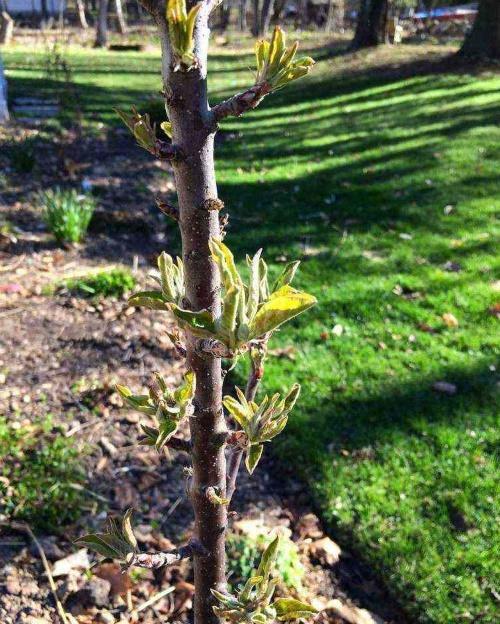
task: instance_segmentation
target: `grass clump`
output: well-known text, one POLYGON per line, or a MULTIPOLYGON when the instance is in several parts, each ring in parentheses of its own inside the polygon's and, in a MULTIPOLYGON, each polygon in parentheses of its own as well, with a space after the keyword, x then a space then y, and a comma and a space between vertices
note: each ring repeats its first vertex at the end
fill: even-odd
POLYGON ((80 453, 75 447, 73 441, 65 437, 54 424, 51 417, 29 424, 20 424, 1 416, 0 421, 0 509, 9 518, 27 521, 34 527, 44 530, 55 530, 75 520, 80 515, 83 496, 81 485, 85 478, 81 463, 80 453))
MULTIPOLYGON (((228 550, 229 580, 233 586, 250 578, 258 565, 261 556, 270 541, 268 535, 261 533, 255 534, 228 534, 227 546, 228 550)), ((286 588, 298 590, 302 589, 302 581, 305 573, 305 569, 300 560, 297 544, 288 537, 282 536, 279 554, 275 565, 279 571, 284 584, 286 588)))
POLYGON ((39 193, 37 200, 43 211, 43 218, 48 228, 59 243, 79 243, 84 238, 96 206, 93 198, 87 195, 79 195, 74 189, 64 190, 57 188, 47 190, 39 193))
POLYGON ((104 271, 91 275, 75 278, 65 280, 60 286, 58 290, 63 290, 76 295, 96 298, 103 297, 114 297, 119 298, 134 288, 136 284, 135 278, 128 270, 118 268, 108 271, 104 271))

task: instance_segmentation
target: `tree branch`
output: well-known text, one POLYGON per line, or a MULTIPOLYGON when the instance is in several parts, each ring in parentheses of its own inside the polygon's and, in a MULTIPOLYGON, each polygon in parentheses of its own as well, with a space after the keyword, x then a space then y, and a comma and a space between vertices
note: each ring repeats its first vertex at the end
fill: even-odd
POLYGON ((133 554, 127 562, 128 566, 133 566, 150 569, 156 569, 174 564, 181 560, 191 558, 195 554, 203 556, 206 552, 202 545, 195 540, 191 540, 187 545, 183 546, 176 550, 168 552, 144 553, 133 554))
POLYGON ((179 451, 183 451, 187 453, 191 453, 191 442, 174 436, 167 442, 167 447, 179 451))
POLYGON ((238 117, 248 111, 256 108, 266 95, 270 94, 270 86, 266 83, 262 83, 253 86, 241 93, 239 93, 228 99, 218 104, 212 108, 211 113, 216 124, 228 116, 234 116, 238 117))
POLYGON ((179 222, 179 211, 177 207, 165 201, 158 197, 156 197, 156 202, 157 206, 162 213, 168 216, 175 221, 179 222))
MULTIPOLYGON (((227 482, 226 497, 230 502, 235 491, 238 474, 245 449, 241 446, 237 446, 233 450, 229 458, 227 472, 227 482)), ((263 358, 251 358, 251 369, 249 375, 245 392, 245 396, 248 401, 254 401, 259 384, 263 376, 264 371, 263 366, 263 358)))
POLYGON ((160 160, 165 161, 171 161, 180 160, 183 158, 183 154, 179 147, 171 143, 158 139, 155 144, 154 149, 152 152, 154 156, 160 160))

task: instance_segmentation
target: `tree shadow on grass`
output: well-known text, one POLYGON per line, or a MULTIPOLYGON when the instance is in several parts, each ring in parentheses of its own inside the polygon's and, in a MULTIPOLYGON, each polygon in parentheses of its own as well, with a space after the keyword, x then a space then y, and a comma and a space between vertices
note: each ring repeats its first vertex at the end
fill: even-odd
MULTIPOLYGON (((495 394, 496 376, 485 363, 472 367, 451 367, 437 377, 435 372, 422 375, 415 381, 402 384, 397 381, 385 384, 376 395, 359 398, 350 397, 344 400, 340 395, 335 396, 334 401, 326 399, 311 411, 305 410, 304 418, 312 421, 323 433, 323 451, 333 446, 353 452, 369 446, 384 443, 395 432, 399 435, 428 435, 427 440, 432 444, 432 427, 451 422, 458 427, 466 427, 469 414, 480 414, 484 409, 492 410, 498 399, 495 394), (456 387, 456 394, 452 395, 434 390, 432 385, 443 378, 456 387)), ((291 419, 288 443, 293 444, 292 440, 295 423, 291 419)), ((302 438, 304 423, 300 423, 302 438)))

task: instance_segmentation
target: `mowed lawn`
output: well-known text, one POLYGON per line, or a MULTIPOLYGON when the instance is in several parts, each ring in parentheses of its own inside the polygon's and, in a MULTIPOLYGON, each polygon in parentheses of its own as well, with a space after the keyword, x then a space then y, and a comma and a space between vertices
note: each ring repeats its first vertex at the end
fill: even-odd
MULTIPOLYGON (((499 403, 495 395, 498 369, 500 283, 495 215, 500 203, 500 78, 488 72, 473 74, 434 65, 430 60, 442 50, 405 46, 352 56, 331 56, 322 48, 315 53, 319 61, 312 76, 264 101, 260 108, 243 118, 224 122, 225 138, 217 149, 220 194, 233 217, 227 241, 240 258, 262 246, 274 272, 285 259, 304 259, 296 284, 318 296, 318 307, 286 327, 273 340, 276 356, 268 359, 266 390, 286 389, 296 379, 304 385, 300 403, 276 448, 287 465, 308 482, 317 505, 339 541, 370 564, 414 622, 442 624, 461 622, 493 622, 497 621, 499 533, 497 452, 499 403)), ((111 107, 137 104, 160 90, 157 54, 113 54, 86 50, 69 54, 86 119, 115 123, 111 107)), ((212 56, 212 101, 250 84, 253 57, 218 48, 212 56)), ((32 94, 54 86, 41 78, 42 55, 13 49, 4 53, 13 96, 29 88, 32 94)))

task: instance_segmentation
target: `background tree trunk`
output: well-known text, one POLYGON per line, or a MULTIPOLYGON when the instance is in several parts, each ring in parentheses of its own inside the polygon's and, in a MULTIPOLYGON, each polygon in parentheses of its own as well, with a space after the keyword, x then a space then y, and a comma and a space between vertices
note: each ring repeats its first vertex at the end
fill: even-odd
POLYGON ((486 57, 494 59, 500 59, 500 0, 480 0, 478 11, 472 30, 466 37, 461 49, 460 53, 465 56, 476 57, 486 57))
POLYGON ((100 48, 107 47, 108 39, 108 31, 107 27, 108 17, 109 0, 99 0, 98 9, 98 13, 96 29, 96 35, 95 46, 100 48))
POLYGON ((268 33, 270 24, 271 18, 273 14, 274 4, 274 0, 264 0, 263 3, 260 19, 260 26, 259 35, 264 36, 268 33))
POLYGON ((77 13, 79 24, 82 29, 87 29, 88 27, 88 23, 86 17, 85 9, 85 5, 83 0, 75 0, 77 13))
POLYGON ((260 9, 260 0, 253 0, 253 17, 252 30, 252 34, 257 37, 260 33, 261 21, 260 14, 261 16, 260 9))
POLYGON ((7 102, 7 83, 5 77, 3 65, 1 57, 0 58, 0 123, 4 123, 9 120, 9 116, 7 102))
POLYGON ((12 38, 14 26, 14 21, 7 11, 4 2, 0 6, 1 11, 0 14, 0 45, 8 45, 12 38))
POLYGON ((329 0, 327 18, 325 24, 325 31, 329 33, 342 30, 344 26, 344 17, 345 11, 344 0, 329 0))
POLYGON ((245 32, 248 26, 247 23, 247 18, 248 0, 239 0, 239 28, 241 32, 245 32))
MULTIPOLYGON (((209 112, 206 74, 209 30, 208 25, 209 3, 204 3, 198 16, 195 32, 195 53, 200 65, 187 72, 173 71, 164 9, 157 14, 162 44, 163 76, 168 116, 172 124, 173 143, 182 150, 183 158, 173 166, 179 205, 187 304, 191 310, 209 309, 217 316, 221 309, 219 273, 211 258, 208 244, 211 237, 219 237, 218 211, 204 209, 206 200, 217 198, 214 162, 214 144, 215 128, 209 112)), ((225 533, 227 522, 226 506, 212 504, 206 496, 207 487, 214 487, 224 496, 226 489, 226 471, 225 446, 226 425, 222 407, 221 361, 209 354, 201 356, 196 351, 194 337, 189 337, 187 347, 187 366, 196 373, 195 411, 190 421, 193 469, 190 491, 195 517, 195 536, 206 549, 207 555, 194 555, 194 581, 195 585, 194 610, 195 621, 199 624, 214 624, 220 622, 212 609, 214 601, 210 591, 213 587, 223 591, 226 585, 225 566, 225 533)))
POLYGON ((360 0, 360 4, 358 12, 356 31, 351 47, 357 49, 379 45, 385 41, 388 4, 388 0, 360 0))
POLYGON ((127 34, 127 25, 123 10, 122 0, 115 0, 115 7, 117 19, 118 29, 119 34, 127 34))

